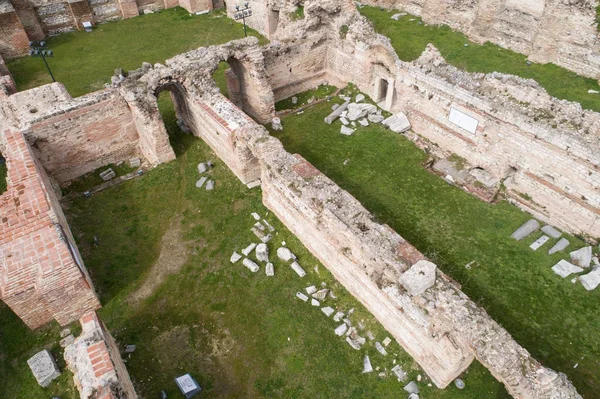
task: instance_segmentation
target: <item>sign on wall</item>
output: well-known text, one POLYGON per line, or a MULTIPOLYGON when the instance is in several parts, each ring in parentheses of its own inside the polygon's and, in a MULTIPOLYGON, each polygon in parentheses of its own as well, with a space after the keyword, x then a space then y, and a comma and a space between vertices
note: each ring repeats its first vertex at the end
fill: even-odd
POLYGON ((450 108, 450 113, 448 117, 449 121, 457 125, 463 129, 468 131, 473 134, 476 132, 479 121, 476 119, 454 108, 450 108))

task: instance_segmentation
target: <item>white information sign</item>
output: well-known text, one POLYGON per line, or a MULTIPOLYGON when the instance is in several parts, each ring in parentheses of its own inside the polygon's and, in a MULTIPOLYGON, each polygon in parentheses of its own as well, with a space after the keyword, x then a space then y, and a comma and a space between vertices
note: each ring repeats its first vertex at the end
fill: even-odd
POLYGON ((451 108, 450 113, 448 117, 449 121, 466 130, 475 135, 478 124, 478 120, 454 108, 451 108))
POLYGON ((189 374, 186 374, 176 379, 179 386, 182 392, 185 394, 189 393, 199 388, 189 374))

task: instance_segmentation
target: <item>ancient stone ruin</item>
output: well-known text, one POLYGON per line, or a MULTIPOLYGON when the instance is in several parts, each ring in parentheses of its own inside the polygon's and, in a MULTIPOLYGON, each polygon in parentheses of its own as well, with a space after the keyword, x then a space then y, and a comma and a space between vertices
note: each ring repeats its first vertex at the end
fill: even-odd
POLYGON ((579 104, 553 98, 534 82, 500 74, 470 74, 448 65, 432 46, 416 62, 400 62, 386 37, 377 35, 349 0, 305 1, 303 19, 293 21, 288 14, 296 5, 285 1, 263 4, 253 23, 268 34, 272 43, 262 48, 254 37, 191 51, 156 65, 146 64, 124 76, 114 76, 112 87, 72 99, 59 82, 14 94, 6 87, 0 93, 0 151, 8 162, 8 191, 2 195, 0 246, 3 255, 0 270, 0 298, 33 329, 53 319, 64 325, 79 319, 85 328, 65 354, 83 398, 89 392, 136 397, 110 336, 93 313, 100 305, 59 204, 59 185, 107 164, 139 156, 148 166, 171 161, 175 156, 156 103, 159 92, 170 91, 178 116, 194 135, 203 139, 244 184, 260 183, 264 203, 377 319, 417 362, 439 388, 445 388, 477 358, 517 398, 580 398, 567 376, 543 366, 512 338, 509 333, 463 293, 458 285, 387 225, 382 225, 356 200, 299 155, 289 153, 260 123, 270 123, 276 116, 274 102, 326 82, 340 86, 352 82, 390 112, 405 112, 415 133, 432 141, 432 152, 443 156, 449 152, 463 156, 493 186, 505 185, 514 201, 537 217, 571 232, 600 236, 599 113, 582 110, 579 104), (221 94, 211 76, 222 60, 231 66, 227 75, 230 100, 221 94), (108 364, 93 370, 99 356, 108 364), (346 36, 338 34, 343 26, 349 27, 346 36), (528 193, 530 202, 515 193, 528 193))

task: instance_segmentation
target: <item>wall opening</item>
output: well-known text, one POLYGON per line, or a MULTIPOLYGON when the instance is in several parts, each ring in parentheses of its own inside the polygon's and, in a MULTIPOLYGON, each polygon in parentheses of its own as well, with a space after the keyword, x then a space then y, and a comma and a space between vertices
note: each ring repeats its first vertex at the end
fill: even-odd
POLYGON ((231 56, 227 61, 222 61, 213 73, 213 78, 221 93, 239 108, 247 114, 252 115, 252 112, 249 112, 249 108, 245 88, 246 86, 245 77, 247 73, 246 69, 241 62, 231 56))
POLYGON ((272 36, 276 31, 278 27, 279 19, 279 10, 271 10, 269 14, 268 20, 267 23, 267 36, 270 40, 272 36))
POLYGON ((394 82, 392 79, 382 78, 376 78, 372 97, 374 98, 379 107, 387 111, 391 111, 392 106, 394 97, 394 82))
POLYGON ((179 83, 168 83, 157 89, 156 94, 159 111, 169 137, 169 142, 177 157, 185 153, 192 143, 192 135, 190 134, 194 129, 193 123, 187 103, 185 90, 179 83))

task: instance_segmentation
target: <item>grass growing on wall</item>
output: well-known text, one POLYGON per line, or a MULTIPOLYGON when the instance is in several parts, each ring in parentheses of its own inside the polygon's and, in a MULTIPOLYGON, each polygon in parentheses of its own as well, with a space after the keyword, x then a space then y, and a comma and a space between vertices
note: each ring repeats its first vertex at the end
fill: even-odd
POLYGON ((0 159, 3 161, 0 163, 0 194, 4 193, 6 191, 7 187, 7 174, 8 172, 6 163, 2 157, 1 153, 0 155, 0 159))
POLYGON ((372 22, 377 32, 390 38, 393 46, 402 61, 412 61, 418 58, 430 42, 437 47, 444 58, 451 64, 461 69, 471 72, 489 73, 494 71, 534 79, 547 90, 549 94, 560 99, 579 102, 584 108, 600 112, 600 94, 589 94, 588 90, 600 90, 597 80, 581 76, 566 69, 553 64, 540 64, 534 63, 527 65, 527 56, 513 51, 504 49, 488 42, 482 45, 469 41, 465 35, 452 29, 445 25, 438 26, 424 24, 420 18, 409 15, 403 16, 397 21, 392 20, 391 16, 397 13, 397 10, 383 11, 378 8, 366 6, 358 10, 372 22))
POLYGON ((323 120, 331 111, 333 101, 319 104, 299 115, 293 114, 282 118, 284 131, 272 133, 282 141, 287 151, 300 154, 362 203, 381 222, 387 224, 439 265, 441 269, 462 284, 462 290, 481 306, 543 364, 567 374, 585 398, 596 398, 600 388, 600 341, 596 339, 600 326, 600 315, 597 310, 600 290, 588 292, 579 284, 571 284, 570 278, 562 279, 551 271, 551 267, 562 258, 568 259, 568 252, 582 247, 584 243, 575 237, 564 235, 571 243, 567 250, 550 256, 546 252, 557 240, 553 239, 537 251, 532 251, 528 246, 542 235, 540 231, 520 243, 510 238, 511 233, 532 216, 504 201, 493 205, 481 201, 426 170, 422 165, 428 156, 409 140, 378 125, 359 127, 355 134, 348 137, 340 134, 341 122, 326 125, 323 120), (473 261, 475 265, 468 269, 464 266, 473 261))
MULTIPOLYGON (((66 33, 48 40, 48 47, 54 50, 55 57, 47 60, 56 79, 65 85, 70 94, 74 97, 101 89, 108 83, 116 68, 122 68, 126 71, 139 68, 143 62, 160 63, 178 54, 200 47, 217 44, 244 37, 243 26, 227 18, 224 10, 217 10, 200 16, 192 15, 180 7, 133 18, 108 23, 96 26, 91 34, 81 31, 66 33)), ((12 73, 19 91, 51 82, 42 60, 38 58, 24 57, 6 62, 8 67, 12 73)), ((248 27, 248 35, 259 36, 263 44, 267 40, 248 27)))

